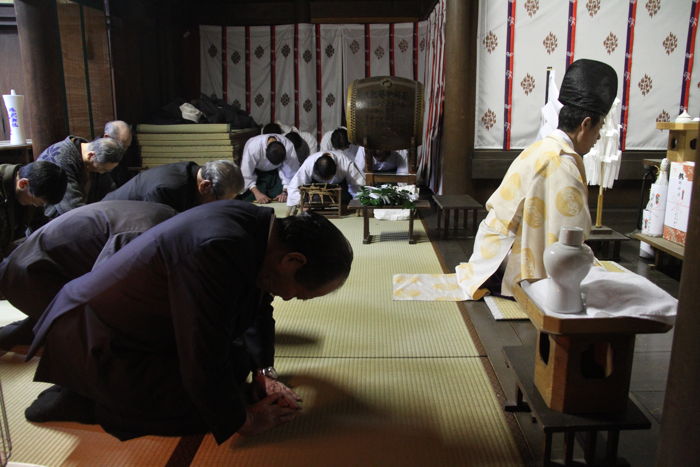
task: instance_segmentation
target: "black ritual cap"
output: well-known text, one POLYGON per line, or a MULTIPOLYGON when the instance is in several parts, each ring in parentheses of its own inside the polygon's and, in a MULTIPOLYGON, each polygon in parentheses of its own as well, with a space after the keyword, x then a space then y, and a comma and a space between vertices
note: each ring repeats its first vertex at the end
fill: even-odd
POLYGON ((616 72, 611 66, 598 61, 586 59, 580 59, 573 62, 568 68, 564 76, 559 94, 559 101, 563 104, 603 115, 607 115, 617 94, 617 88, 618 82, 616 72))

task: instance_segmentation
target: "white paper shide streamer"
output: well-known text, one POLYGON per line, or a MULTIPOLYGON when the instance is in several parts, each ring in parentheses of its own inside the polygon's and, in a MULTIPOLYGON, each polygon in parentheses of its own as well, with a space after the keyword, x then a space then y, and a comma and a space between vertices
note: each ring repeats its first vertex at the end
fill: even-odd
POLYGON ((588 154, 583 157, 587 180, 589 185, 598 185, 605 189, 612 188, 614 181, 618 178, 621 160, 621 152, 619 149, 620 127, 619 123, 619 110, 621 101, 616 97, 609 112, 605 118, 603 126, 600 132, 600 138, 588 154))

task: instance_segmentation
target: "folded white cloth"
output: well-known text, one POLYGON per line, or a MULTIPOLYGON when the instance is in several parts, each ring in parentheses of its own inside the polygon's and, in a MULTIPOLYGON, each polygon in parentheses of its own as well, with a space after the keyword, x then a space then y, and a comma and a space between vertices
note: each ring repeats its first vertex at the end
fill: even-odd
POLYGON ((398 301, 463 301, 468 299, 468 295, 464 292, 457 281, 457 274, 395 274, 393 277, 393 300, 398 301))
POLYGON ((547 310, 541 306, 548 291, 550 279, 545 279, 532 283, 525 281, 521 283, 522 288, 530 297, 546 314, 561 318, 635 317, 657 321, 672 325, 675 320, 678 301, 649 280, 637 274, 630 272, 621 273, 608 271, 600 267, 593 267, 589 273, 584 279, 581 287, 585 305, 584 311, 572 314, 562 314, 547 310))

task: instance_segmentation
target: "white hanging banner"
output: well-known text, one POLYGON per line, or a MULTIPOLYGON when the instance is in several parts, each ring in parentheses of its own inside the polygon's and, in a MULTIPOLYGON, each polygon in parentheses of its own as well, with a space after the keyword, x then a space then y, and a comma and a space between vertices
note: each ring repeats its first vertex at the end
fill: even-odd
POLYGON ((222 26, 200 26, 199 34, 200 38, 200 87, 201 93, 210 96, 215 96, 221 98, 223 93, 222 74, 222 26))
POLYGON ((546 70, 549 65, 557 71, 557 76, 563 76, 565 71, 567 44, 567 19, 569 12, 569 2, 517 2, 517 9, 515 17, 515 34, 510 143, 511 148, 523 148, 533 142, 533 137, 538 133, 540 120, 536 118, 540 109, 545 104, 546 70))
POLYGON ((250 81, 249 85, 250 93, 250 114, 259 125, 263 125, 270 122, 270 79, 271 67, 270 56, 270 28, 266 26, 249 27, 250 33, 250 81))
MULTIPOLYGON (((618 78, 618 90, 617 97, 622 101, 623 94, 625 62, 625 49, 627 34, 628 2, 591 2, 586 4, 579 4, 577 13, 575 59, 583 58, 597 60, 608 64, 616 71, 618 78)), ((616 124, 620 124, 620 109, 618 108, 616 115, 616 124)), ((653 122, 647 122, 653 127, 653 122)), ((559 82, 561 84, 562 73, 559 82)))
MULTIPOLYGON (((316 54, 314 25, 308 24, 298 24, 298 85, 299 105, 299 123, 298 128, 303 131, 311 132, 315 136, 317 136, 316 90, 316 54)), ((320 141, 320 136, 316 138, 320 141)))
POLYGON ((414 69, 413 41, 414 23, 399 23, 394 25, 394 36, 393 40, 394 60, 394 75, 409 79, 413 79, 414 69))
POLYGON ((492 149, 502 148, 503 144, 504 121, 503 117, 505 77, 504 62, 507 31, 507 2, 493 2, 486 0, 480 0, 479 5, 479 22, 477 52, 476 113, 475 120, 475 147, 481 149, 487 148, 492 149))
POLYGON ((370 76, 385 76, 389 75, 390 44, 389 43, 389 24, 370 24, 370 76))
POLYGON ((424 84, 425 84, 427 45, 427 30, 428 20, 422 21, 418 24, 418 33, 416 38, 418 50, 418 74, 416 79, 424 84))
POLYGON ((321 69, 322 83, 320 99, 322 114, 320 133, 324 133, 328 130, 340 127, 344 102, 342 100, 343 92, 342 69, 342 45, 341 28, 337 25, 320 25, 321 48, 321 69))
POLYGON ((245 31, 243 27, 226 27, 227 43, 227 55, 226 59, 227 73, 227 95, 229 103, 242 109, 246 110, 246 73, 245 50, 245 31))
POLYGON ((666 3, 644 5, 640 3, 637 6, 630 82, 629 103, 625 149, 664 149, 668 140, 667 132, 657 131, 654 124, 658 120, 674 120, 680 113, 680 98, 682 90, 685 53, 691 2, 674 2, 673 5, 666 3))
POLYGON ((275 120, 283 123, 289 126, 295 126, 294 103, 294 56, 293 51, 294 29, 293 25, 275 26, 275 55, 276 59, 275 66, 276 97, 275 106, 275 120))
POLYGON ((341 30, 343 47, 342 55, 343 73, 343 106, 346 101, 348 87, 353 80, 365 78, 365 57, 364 53, 365 47, 365 29, 363 25, 357 24, 345 24, 340 26, 341 30))

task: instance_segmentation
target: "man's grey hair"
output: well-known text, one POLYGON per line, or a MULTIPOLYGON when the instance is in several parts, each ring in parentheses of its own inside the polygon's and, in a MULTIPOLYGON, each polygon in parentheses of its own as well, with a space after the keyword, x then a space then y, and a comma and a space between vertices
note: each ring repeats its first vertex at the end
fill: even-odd
POLYGON ((212 188, 217 198, 229 193, 239 194, 242 190, 244 185, 244 180, 240 168, 234 162, 226 160, 207 161, 201 168, 201 177, 205 180, 209 180, 212 184, 212 188))
POLYGON ((89 143, 88 149, 95 153, 95 161, 99 163, 119 163, 124 155, 125 149, 117 140, 107 137, 105 138, 98 138, 89 143))
POLYGON ((123 141, 130 139, 132 131, 130 125, 124 121, 120 120, 116 120, 114 121, 110 121, 105 124, 104 131, 104 136, 112 138, 124 145, 123 141))

